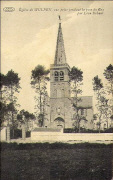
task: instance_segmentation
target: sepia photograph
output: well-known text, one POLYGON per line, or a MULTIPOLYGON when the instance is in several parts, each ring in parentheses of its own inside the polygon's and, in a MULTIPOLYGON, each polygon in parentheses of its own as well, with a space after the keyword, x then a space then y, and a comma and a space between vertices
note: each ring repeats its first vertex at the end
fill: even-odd
POLYGON ((113 180, 113 81, 113 1, 1 1, 1 61, 0 84, 0 134, 1 156, 1 180, 113 180))

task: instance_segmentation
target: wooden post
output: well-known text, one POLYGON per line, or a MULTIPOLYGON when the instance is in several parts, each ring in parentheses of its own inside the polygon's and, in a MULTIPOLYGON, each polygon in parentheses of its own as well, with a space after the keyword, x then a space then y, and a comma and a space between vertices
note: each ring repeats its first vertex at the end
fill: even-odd
POLYGON ((6 136, 8 143, 10 140, 10 127, 11 126, 7 125, 6 136))
POLYGON ((22 127, 22 139, 25 140, 26 139, 26 135, 25 124, 23 122, 22 127))

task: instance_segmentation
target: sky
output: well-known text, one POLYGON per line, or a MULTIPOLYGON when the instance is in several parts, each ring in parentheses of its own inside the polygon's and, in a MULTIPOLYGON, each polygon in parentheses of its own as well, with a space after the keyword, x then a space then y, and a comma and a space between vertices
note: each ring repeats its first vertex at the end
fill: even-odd
MULTIPOLYGON (((94 96, 92 88, 92 78, 97 75, 102 79, 104 84, 107 84, 103 75, 104 70, 109 64, 113 64, 113 2, 111 1, 106 2, 106 1, 65 1, 50 1, 44 2, 36 1, 30 2, 32 1, 2 1, 1 4, 1 70, 3 74, 6 74, 9 70, 13 69, 21 78, 20 85, 21 86, 20 93, 16 96, 18 96, 18 103, 22 106, 19 108, 27 110, 34 113, 35 100, 34 102, 34 89, 32 89, 30 84, 31 78, 31 72, 38 64, 42 64, 48 69, 54 61, 59 20, 58 19, 59 14, 61 16, 62 28, 65 49, 67 62, 71 67, 73 66, 77 67, 83 71, 84 78, 82 90, 84 96, 94 96), (12 12, 5 12, 5 7, 14 7, 15 10, 12 12)), ((50 90, 48 86, 48 93, 50 90)))

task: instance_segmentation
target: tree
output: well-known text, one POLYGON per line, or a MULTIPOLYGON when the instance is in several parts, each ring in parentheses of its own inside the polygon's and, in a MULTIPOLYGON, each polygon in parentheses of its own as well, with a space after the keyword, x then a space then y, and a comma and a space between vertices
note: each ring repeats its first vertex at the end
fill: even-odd
MULTIPOLYGON (((5 83, 6 89, 5 93, 7 104, 7 110, 9 117, 7 118, 10 119, 10 122, 13 129, 13 136, 14 134, 14 130, 16 122, 14 121, 16 121, 17 107, 18 106, 17 101, 17 97, 15 96, 15 92, 18 92, 19 94, 20 83, 19 85, 20 79, 21 78, 19 78, 17 73, 16 73, 12 70, 8 71, 8 72, 5 77, 5 83)), ((8 119, 8 124, 9 122, 9 121, 8 119)))
MULTIPOLYGON (((32 78, 31 83, 32 87, 35 88, 35 92, 37 93, 38 97, 35 97, 35 99, 37 103, 36 108, 38 108, 40 116, 38 115, 39 116, 37 117, 43 117, 43 120, 41 122, 44 122, 42 123, 41 124, 42 127, 44 124, 45 107, 46 103, 45 100, 46 102, 47 92, 47 81, 49 81, 49 79, 48 75, 50 71, 45 69, 45 67, 41 65, 37 65, 39 66, 36 66, 34 70, 32 70, 31 80, 32 78)), ((39 122, 40 120, 40 118, 39 118, 39 122)))
POLYGON ((105 68, 103 75, 104 74, 105 77, 109 83, 110 87, 109 88, 109 93, 111 93, 112 94, 112 98, 113 96, 113 65, 110 64, 107 68, 106 66, 106 70, 105 68))
POLYGON ((17 128, 17 121, 16 120, 17 110, 14 103, 12 102, 8 104, 7 103, 7 107, 8 121, 8 125, 10 123, 11 126, 13 130, 16 128, 17 128), (13 113, 13 118, 12 116, 13 113))
POLYGON ((5 120, 6 112, 7 112, 7 108, 6 104, 1 101, 0 102, 0 126, 2 126, 5 120))
POLYGON ((26 126, 27 131, 29 128, 30 130, 29 123, 30 121, 35 119, 35 115, 32 113, 27 112, 29 111, 25 111, 24 109, 20 111, 17 116, 17 120, 22 124, 23 122, 26 126))
POLYGON ((93 89, 96 94, 97 104, 96 104, 98 112, 97 111, 97 116, 99 120, 98 124, 99 128, 99 132, 100 132, 101 126, 102 116, 104 112, 105 108, 104 110, 105 106, 105 97, 103 96, 104 92, 103 87, 103 83, 102 83, 100 78, 97 76, 96 75, 93 79, 93 89))
POLYGON ((104 71, 104 73, 103 73, 105 77, 108 82, 107 89, 108 94, 111 94, 111 103, 110 101, 112 114, 113 116, 113 65, 110 64, 107 68, 106 66, 106 69, 104 71))
POLYGON ((6 97, 7 87, 7 79, 6 75, 5 75, 1 73, 0 74, 0 101, 4 103, 6 103, 7 97, 6 99, 7 95, 6 97))
POLYGON ((14 103, 15 99, 14 97, 14 93, 17 92, 19 93, 20 83, 19 85, 20 78, 19 78, 17 73, 16 73, 12 70, 8 71, 8 73, 6 75, 6 81, 5 85, 7 86, 7 92, 9 96, 8 100, 13 103, 14 103))
POLYGON ((4 74, 0 73, 0 126, 3 125, 4 120, 5 122, 5 117, 7 109, 5 98, 4 94, 5 90, 6 78, 4 74))
POLYGON ((72 68, 69 74, 70 76, 70 80, 72 83, 71 89, 73 94, 74 94, 74 101, 73 105, 76 112, 76 116, 75 118, 77 122, 76 123, 77 128, 80 133, 80 124, 81 120, 85 119, 82 117, 81 116, 79 112, 79 110, 80 110, 78 106, 78 103, 81 99, 77 96, 82 93, 82 91, 80 87, 82 85, 83 77, 83 72, 77 68, 76 67, 72 67, 72 68))

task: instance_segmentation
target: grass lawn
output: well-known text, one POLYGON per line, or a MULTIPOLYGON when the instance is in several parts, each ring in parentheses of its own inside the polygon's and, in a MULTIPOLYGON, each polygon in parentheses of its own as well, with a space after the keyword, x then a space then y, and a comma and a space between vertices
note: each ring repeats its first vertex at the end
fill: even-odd
POLYGON ((96 144, 73 144, 73 145, 57 143, 51 144, 47 143, 41 144, 42 143, 30 144, 20 144, 12 143, 8 144, 6 143, 2 143, 1 160, 1 180, 111 180, 112 176, 112 145, 96 144))

